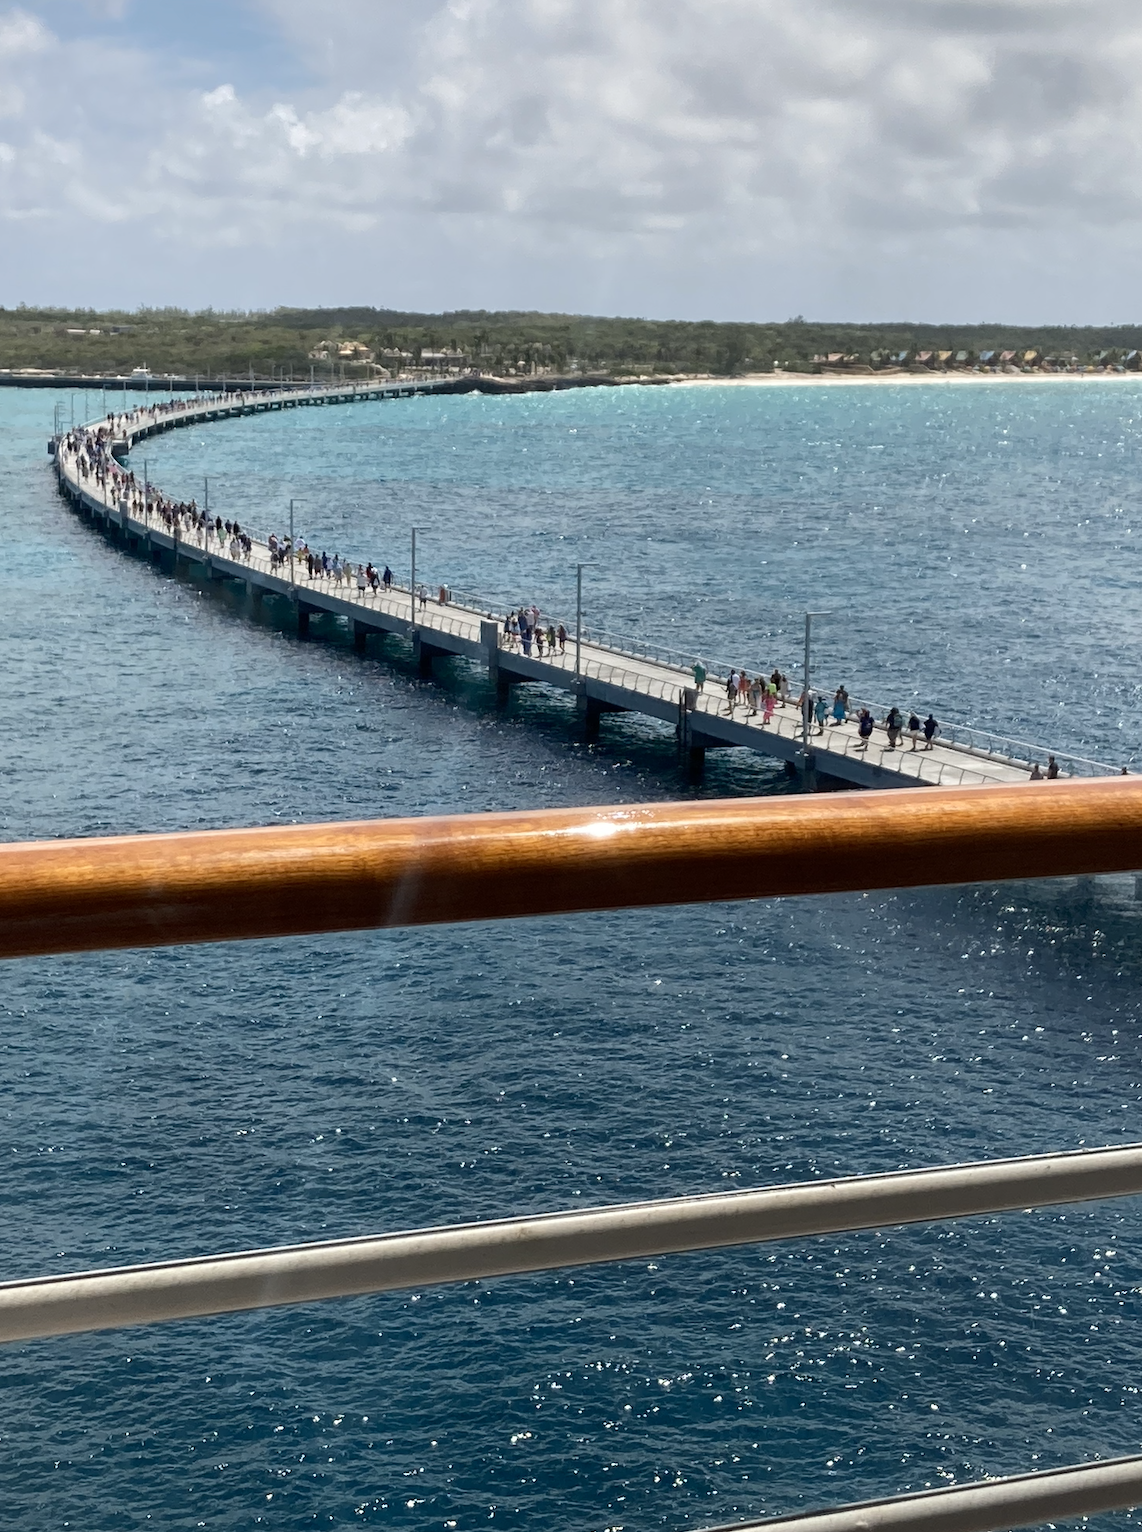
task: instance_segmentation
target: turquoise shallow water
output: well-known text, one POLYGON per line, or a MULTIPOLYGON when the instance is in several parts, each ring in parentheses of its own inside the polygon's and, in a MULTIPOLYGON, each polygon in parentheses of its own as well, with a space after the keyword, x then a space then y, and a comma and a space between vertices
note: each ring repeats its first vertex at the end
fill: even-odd
MULTIPOLYGON (((3 966, 2 1269, 13 1275, 624 1198, 1139 1138, 1141 911, 1124 879, 757 904, 15 963, 3 966)), ((684 1527, 1138 1449, 1140 1226, 1133 1202, 438 1290, 10 1348, 0 1356, 0 1463, 7 1520, 33 1528, 389 1526, 684 1527)), ((969 389, 687 390, 415 401, 312 411, 173 434, 147 447, 151 475, 170 492, 192 494, 206 471, 218 511, 266 526, 294 494, 312 541, 394 562, 419 524, 424 574, 508 600, 567 601, 576 559, 590 559, 590 616, 606 626, 710 651, 794 661, 805 602, 843 613, 822 626, 822 673, 1072 748, 1129 760, 1138 744, 1138 388, 1066 384, 969 389)), ((0 391, 6 684, 3 832, 7 838, 673 796, 671 744, 649 725, 610 719, 598 750, 578 744, 565 703, 533 692, 498 716, 480 678, 460 667, 420 684, 398 650, 359 660, 335 632, 306 645, 225 595, 160 577, 102 543, 54 497, 44 452, 53 396, 0 391)), ((765 763, 716 760, 705 792, 785 789, 765 763)))

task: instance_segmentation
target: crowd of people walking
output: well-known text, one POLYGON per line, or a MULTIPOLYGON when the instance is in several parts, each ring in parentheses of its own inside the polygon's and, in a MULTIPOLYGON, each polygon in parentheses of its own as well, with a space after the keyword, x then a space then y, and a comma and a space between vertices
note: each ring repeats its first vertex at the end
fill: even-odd
MULTIPOLYGON (((752 677, 743 669, 732 668, 725 682, 726 712, 731 718, 740 707, 748 718, 760 716, 762 728, 769 726, 777 709, 792 706, 807 731, 822 735, 830 728, 847 723, 855 716, 858 727, 859 743, 853 748, 867 750, 878 723, 873 711, 867 707, 853 709, 847 689, 841 684, 830 701, 825 694, 813 689, 803 689, 795 700, 792 696, 788 678, 776 667, 769 676, 759 674, 752 677)), ((880 723, 888 737, 887 750, 902 748, 905 735, 911 740, 911 751, 933 749, 941 728, 932 711, 922 722, 917 712, 911 711, 906 721, 899 707, 891 706, 880 723)), ((702 660, 693 664, 694 687, 698 693, 704 690, 710 672, 702 660)))

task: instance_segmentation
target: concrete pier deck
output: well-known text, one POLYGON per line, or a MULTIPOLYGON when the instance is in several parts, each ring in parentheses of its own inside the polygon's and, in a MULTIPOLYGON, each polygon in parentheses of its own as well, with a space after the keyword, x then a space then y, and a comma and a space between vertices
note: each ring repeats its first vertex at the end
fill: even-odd
MULTIPOLYGON (((866 744, 860 740, 855 716, 806 737, 797 705, 778 706, 768 724, 743 706, 728 710, 723 677, 713 665, 703 689, 696 689, 688 659, 613 637, 584 636, 577 658, 573 631, 562 652, 526 655, 504 633, 504 612, 472 601, 415 601, 407 586, 360 591, 353 580, 337 581, 329 575, 310 578, 302 560, 275 566, 265 537, 255 537, 249 556, 234 552, 210 530, 168 524, 159 507, 133 507, 108 475, 104 484, 84 459, 83 433, 121 422, 111 450, 121 464, 136 441, 176 427, 280 409, 392 398, 437 390, 434 384, 387 383, 171 401, 77 429, 74 451, 65 435, 52 443, 59 486, 74 507, 130 552, 172 568, 198 566, 213 579, 240 581, 253 596, 274 596, 293 605, 299 634, 308 634, 311 614, 328 613, 348 624, 358 648, 363 649, 370 633, 396 634, 412 642, 421 674, 429 677, 436 658, 456 655, 485 668, 504 701, 515 684, 539 683, 573 695, 589 738, 597 737, 603 715, 631 711, 670 725, 692 775, 699 773, 707 749, 745 748, 781 761, 810 787, 823 778, 854 786, 979 785, 1027 781, 1034 760, 1045 770, 1049 750, 941 721, 941 732, 931 749, 913 749, 907 739, 893 750, 881 725, 866 744)), ((1115 775, 1116 767, 1053 750, 1066 775, 1115 775)))

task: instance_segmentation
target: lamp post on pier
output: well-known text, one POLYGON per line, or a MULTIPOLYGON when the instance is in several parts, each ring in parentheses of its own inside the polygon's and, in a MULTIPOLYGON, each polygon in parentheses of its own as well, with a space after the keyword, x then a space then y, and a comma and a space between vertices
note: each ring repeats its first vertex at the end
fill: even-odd
MULTIPOLYGON (((291 595, 296 596, 296 590, 294 556, 294 511, 295 501, 292 497, 289 502, 289 532, 290 554, 290 585, 291 595)), ((305 503, 299 500, 295 503, 305 503)))
POLYGON ((581 639, 582 617, 582 571, 588 567, 596 567, 596 561, 584 561, 576 564, 576 624, 575 647, 575 676, 581 676, 581 639))
POLYGON ((423 532, 428 529, 418 528, 414 526, 411 530, 411 563, 410 586, 411 619, 412 627, 416 626, 416 559, 417 537, 418 532, 423 532))
POLYGON ((802 739, 803 761, 806 770, 808 765, 810 726, 812 711, 810 701, 811 643, 811 624, 814 617, 827 617, 833 614, 827 611, 810 612, 806 611, 805 616, 803 691, 802 696, 802 739))

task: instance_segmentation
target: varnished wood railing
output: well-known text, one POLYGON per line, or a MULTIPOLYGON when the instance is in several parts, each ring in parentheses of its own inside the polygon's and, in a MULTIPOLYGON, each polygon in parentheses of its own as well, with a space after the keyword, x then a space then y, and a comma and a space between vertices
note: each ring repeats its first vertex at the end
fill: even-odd
POLYGON ((434 817, 0 845, 0 956, 191 943, 643 906, 1142 869, 1142 779, 1127 778, 966 789, 931 789, 434 817))

